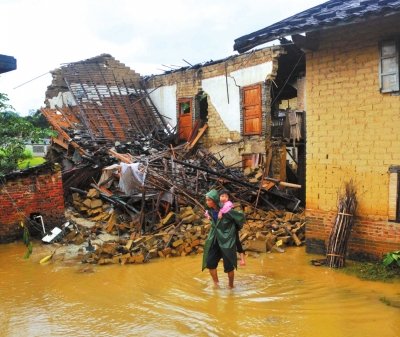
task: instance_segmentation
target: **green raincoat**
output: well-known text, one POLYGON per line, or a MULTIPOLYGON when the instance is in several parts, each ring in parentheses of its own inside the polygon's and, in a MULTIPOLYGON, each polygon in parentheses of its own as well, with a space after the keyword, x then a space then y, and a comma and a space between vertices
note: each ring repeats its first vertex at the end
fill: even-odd
MULTIPOLYGON (((224 214, 222 218, 217 220, 216 223, 211 216, 211 229, 205 242, 202 267, 203 271, 206 267, 206 263, 209 250, 215 239, 218 243, 223 254, 228 257, 233 266, 237 269, 236 237, 236 230, 242 228, 245 221, 244 213, 232 210, 224 214)), ((211 190, 205 195, 214 201, 219 206, 219 196, 217 190, 211 190)))

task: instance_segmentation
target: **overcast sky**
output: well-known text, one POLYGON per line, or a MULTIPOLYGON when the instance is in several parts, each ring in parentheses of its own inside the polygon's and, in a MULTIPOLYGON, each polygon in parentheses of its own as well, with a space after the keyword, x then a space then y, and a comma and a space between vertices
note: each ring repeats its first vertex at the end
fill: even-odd
POLYGON ((161 65, 186 66, 184 59, 193 64, 211 60, 217 60, 236 53, 233 50, 234 39, 255 31, 309 8, 324 2, 320 0, 193 0, 28 0, 0 0, 0 27, 1 35, 0 54, 10 55, 17 59, 17 70, 0 75, 0 92, 8 94, 10 102, 19 113, 26 115, 30 109, 37 109, 43 106, 46 88, 52 82, 49 74, 21 86, 20 85, 52 70, 64 63, 79 61, 107 52, 143 76, 162 72, 158 69, 167 69, 161 65))

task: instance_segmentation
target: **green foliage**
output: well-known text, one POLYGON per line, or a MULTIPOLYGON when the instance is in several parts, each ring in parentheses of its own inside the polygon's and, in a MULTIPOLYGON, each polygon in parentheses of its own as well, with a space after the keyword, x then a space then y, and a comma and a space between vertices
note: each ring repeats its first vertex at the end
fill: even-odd
POLYGON ((0 94, 0 175, 9 173, 17 169, 19 161, 27 158, 25 152, 25 142, 30 141, 38 142, 40 139, 57 135, 52 130, 35 127, 29 120, 20 116, 15 112, 11 110, 11 106, 7 104, 9 98, 4 94, 0 94))
POLYGON ((24 150, 24 155, 25 159, 31 159, 33 158, 33 154, 31 150, 27 149, 24 150))
POLYGON ((14 110, 12 106, 7 103, 9 100, 6 94, 0 93, 0 111, 13 110, 14 110))
POLYGON ((385 267, 400 267, 400 251, 393 251, 395 252, 390 252, 384 255, 383 264, 385 267))
POLYGON ((25 120, 29 122, 34 126, 38 128, 48 128, 51 126, 50 125, 47 120, 41 112, 40 110, 36 110, 25 117, 25 120))
POLYGON ((18 166, 19 169, 25 169, 36 166, 40 165, 46 162, 46 160, 42 157, 34 157, 26 159, 19 161, 18 166))
POLYGON ((396 279, 400 279, 400 269, 396 270, 385 266, 381 263, 356 262, 352 261, 348 261, 347 266, 342 269, 345 273, 357 276, 361 279, 373 281, 380 281, 387 282, 392 281, 396 279))

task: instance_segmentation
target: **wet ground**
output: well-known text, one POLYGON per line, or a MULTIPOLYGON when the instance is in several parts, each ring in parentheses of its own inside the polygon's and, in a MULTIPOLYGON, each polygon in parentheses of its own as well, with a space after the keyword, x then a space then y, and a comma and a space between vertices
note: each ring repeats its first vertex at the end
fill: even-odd
POLYGON ((258 257, 248 257, 246 267, 240 267, 236 274, 236 289, 228 290, 226 276, 220 271, 221 289, 213 289, 207 271, 201 272, 201 256, 193 256, 155 260, 143 265, 121 265, 100 266, 54 263, 40 265, 38 261, 45 255, 43 251, 34 248, 34 255, 28 260, 22 260, 25 249, 23 244, 0 245, 0 336, 208 336, 361 337, 400 337, 400 309, 385 304, 385 299, 400 299, 400 283, 386 283, 363 281, 335 270, 310 265, 309 261, 317 256, 306 255, 303 248, 292 248, 283 253, 262 254, 258 257))

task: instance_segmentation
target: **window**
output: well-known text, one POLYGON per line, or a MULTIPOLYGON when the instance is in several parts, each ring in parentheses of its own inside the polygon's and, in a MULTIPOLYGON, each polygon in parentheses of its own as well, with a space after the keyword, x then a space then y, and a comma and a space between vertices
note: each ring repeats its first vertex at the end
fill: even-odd
POLYGON ((392 92, 399 91, 400 87, 399 86, 399 41, 395 39, 390 40, 386 40, 381 42, 380 47, 380 89, 382 93, 388 92, 392 92))
POLYGON ((243 122, 243 135, 260 135, 262 131, 262 115, 261 92, 261 85, 256 85, 252 86, 244 87, 242 93, 243 122))
POLYGON ((179 115, 190 114, 191 112, 191 100, 189 99, 180 99, 179 102, 179 115))

